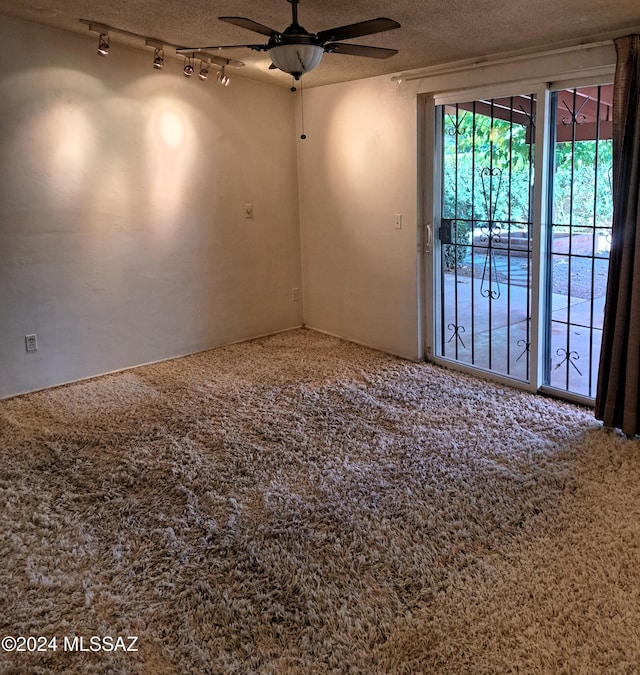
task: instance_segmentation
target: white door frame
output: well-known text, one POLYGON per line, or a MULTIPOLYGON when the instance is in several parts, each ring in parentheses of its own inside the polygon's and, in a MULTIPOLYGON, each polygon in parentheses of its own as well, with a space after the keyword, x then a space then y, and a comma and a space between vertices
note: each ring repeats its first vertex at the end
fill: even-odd
MULTIPOLYGON (((476 374, 484 372, 480 369, 440 357, 438 351, 440 334, 436 299, 440 294, 440 275, 437 268, 441 245, 436 235, 440 221, 441 169, 441 133, 439 117, 436 113, 437 106, 465 101, 531 93, 536 94, 536 141, 534 153, 534 183, 532 223, 533 239, 532 259, 530 376, 529 383, 486 370, 486 375, 495 381, 533 392, 545 389, 547 349, 545 344, 549 308, 545 298, 548 257, 546 233, 549 227, 549 172, 551 165, 550 103, 552 91, 563 88, 587 86, 612 80, 615 66, 598 67, 598 74, 581 75, 572 72, 552 82, 524 81, 438 93, 423 94, 418 97, 419 133, 420 148, 419 153, 419 222, 418 253, 421 306, 420 337, 425 358, 448 367, 476 374)), ((564 397, 580 403, 593 403, 586 397, 570 394, 564 397)))

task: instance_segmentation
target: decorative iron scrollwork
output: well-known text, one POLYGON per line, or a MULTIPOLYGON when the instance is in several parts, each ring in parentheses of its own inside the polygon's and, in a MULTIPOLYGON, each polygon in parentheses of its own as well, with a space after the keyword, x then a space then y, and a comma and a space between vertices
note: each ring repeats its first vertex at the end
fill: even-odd
POLYGON ((462 345, 462 347, 466 349, 466 347, 460 333, 466 333, 464 326, 459 325, 452 323, 448 324, 448 328, 452 333, 447 343, 447 344, 451 343, 454 339, 462 345))
POLYGON ((521 111, 527 119, 527 123, 525 126, 530 128, 535 129, 536 123, 536 113, 527 111, 520 103, 519 107, 521 111))
POLYGON ((556 370, 560 368, 565 362, 572 366, 577 371, 580 376, 582 376, 582 372, 578 368, 575 363, 575 361, 578 361, 580 357, 577 351, 570 351, 563 348, 559 348, 556 352, 557 355, 563 357, 562 359, 555 367, 556 370))
POLYGON ((502 170, 494 167, 486 167, 480 170, 482 190, 487 218, 486 224, 481 226, 481 241, 487 242, 487 247, 482 276, 480 292, 483 297, 494 300, 499 298, 501 294, 496 262, 493 246, 501 241, 501 227, 494 221, 502 182, 502 170))
POLYGON ((563 103, 569 114, 569 117, 564 116, 562 119, 562 124, 565 126, 571 126, 572 124, 581 125, 586 121, 586 117, 584 114, 580 114, 582 110, 587 103, 589 99, 586 98, 577 110, 572 111, 564 100, 563 103))
POLYGON ((516 362, 520 361, 524 355, 530 353, 530 349, 531 343, 525 339, 521 339, 516 342, 518 346, 523 348, 523 349, 519 356, 516 358, 516 362))
POLYGON ((451 122, 453 126, 448 132, 450 136, 460 136, 466 134, 466 128, 462 128, 462 125, 467 115, 467 111, 465 111, 461 118, 457 122, 455 117, 450 114, 447 115, 451 122))

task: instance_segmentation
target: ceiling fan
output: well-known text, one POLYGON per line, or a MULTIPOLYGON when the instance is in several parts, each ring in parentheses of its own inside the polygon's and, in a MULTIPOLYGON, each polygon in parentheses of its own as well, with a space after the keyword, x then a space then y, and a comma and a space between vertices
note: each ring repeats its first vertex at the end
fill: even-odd
POLYGON ((219 20, 268 36, 267 44, 255 44, 180 48, 175 51, 180 53, 216 50, 245 47, 257 51, 267 51, 272 61, 271 69, 278 69, 293 76, 297 81, 305 73, 309 72, 319 64, 325 52, 376 58, 388 58, 396 54, 399 50, 345 43, 341 41, 400 28, 400 24, 394 20, 380 17, 315 33, 310 33, 298 23, 297 8, 300 0, 288 0, 292 6, 292 22, 285 30, 281 32, 247 18, 241 17, 219 17, 219 20))

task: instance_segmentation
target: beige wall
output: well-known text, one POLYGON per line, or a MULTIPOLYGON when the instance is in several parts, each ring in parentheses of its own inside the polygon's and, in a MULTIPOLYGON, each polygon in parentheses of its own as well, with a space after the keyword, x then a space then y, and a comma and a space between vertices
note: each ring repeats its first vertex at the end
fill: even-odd
POLYGON ((417 217, 417 110, 415 90, 398 87, 388 76, 307 90, 304 102, 306 140, 298 144, 301 232, 303 259, 304 319, 308 326, 410 358, 419 358, 418 329, 417 217), (402 216, 402 229, 395 228, 395 214, 402 216))
POLYGON ((237 77, 225 89, 212 78, 206 82, 182 77, 180 61, 169 61, 161 73, 151 68, 152 53, 113 44, 107 59, 96 55, 97 36, 67 33, 0 17, 0 342, 0 397, 195 351, 301 325, 302 302, 292 302, 292 288, 301 286, 294 104, 290 91, 237 77), (26 354, 24 335, 37 332, 40 350, 26 354), (244 202, 254 203, 255 219, 243 218, 244 202))

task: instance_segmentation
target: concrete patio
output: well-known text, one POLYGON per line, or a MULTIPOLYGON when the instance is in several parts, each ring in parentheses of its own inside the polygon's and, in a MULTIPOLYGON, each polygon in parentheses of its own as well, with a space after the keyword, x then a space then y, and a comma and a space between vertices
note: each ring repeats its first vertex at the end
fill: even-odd
MULTIPOLYGON (((480 279, 448 272, 444 275, 445 308, 444 327, 444 357, 528 382, 527 284, 526 259, 518 265, 512 258, 509 268, 511 283, 492 281, 491 287, 480 279), (483 290, 486 297, 490 291, 493 298, 483 297, 483 290)), ((604 296, 592 301, 553 292, 551 304, 550 356, 551 360, 550 385, 589 397, 595 396, 595 383, 600 351, 600 337, 604 308, 604 296), (596 330, 592 339, 590 330, 581 326, 593 325, 596 330), (593 373, 590 383, 589 372, 593 373)))

